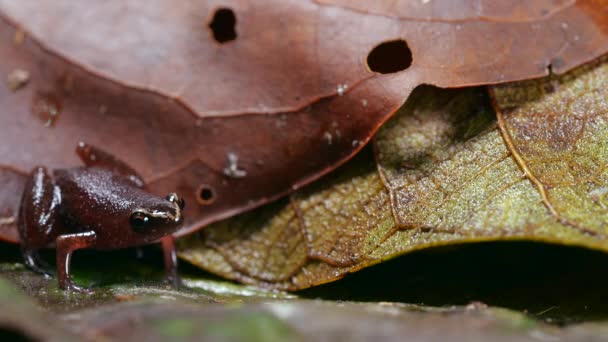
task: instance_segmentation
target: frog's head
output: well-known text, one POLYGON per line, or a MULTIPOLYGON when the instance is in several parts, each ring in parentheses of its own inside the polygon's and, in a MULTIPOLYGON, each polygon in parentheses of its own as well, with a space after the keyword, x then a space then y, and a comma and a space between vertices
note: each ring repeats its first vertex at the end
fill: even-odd
POLYGON ((129 221, 131 228, 136 234, 140 234, 147 241, 152 241, 157 240, 176 231, 183 222, 183 217, 182 212, 185 205, 184 200, 174 193, 172 193, 163 198, 159 198, 145 207, 138 207, 132 210, 130 214, 129 221))

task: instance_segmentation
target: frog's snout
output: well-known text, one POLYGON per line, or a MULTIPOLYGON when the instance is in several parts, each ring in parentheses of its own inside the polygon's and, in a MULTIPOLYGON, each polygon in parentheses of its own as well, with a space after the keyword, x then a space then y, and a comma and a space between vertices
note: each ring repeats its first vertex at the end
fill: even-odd
POLYGON ((185 202, 182 197, 181 199, 176 193, 171 193, 165 197, 166 199, 174 204, 175 210, 174 221, 177 225, 183 223, 183 217, 182 212, 185 207, 185 202))
POLYGON ((184 220, 183 217, 181 210, 182 209, 177 209, 178 208, 177 206, 176 211, 176 213, 174 221, 176 225, 178 225, 182 224, 184 220))
POLYGON ((176 204, 177 204, 180 209, 183 210, 185 206, 185 202, 182 197, 181 199, 176 193, 171 193, 165 197, 167 200, 176 204))

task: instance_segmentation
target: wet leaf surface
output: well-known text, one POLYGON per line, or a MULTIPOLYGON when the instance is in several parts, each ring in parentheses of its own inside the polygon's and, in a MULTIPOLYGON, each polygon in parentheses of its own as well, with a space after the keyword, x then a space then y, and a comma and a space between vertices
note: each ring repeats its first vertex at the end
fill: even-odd
POLYGON ((504 82, 546 75, 550 69, 561 73, 608 51, 608 15, 605 1, 538 1, 526 8, 518 2, 442 1, 401 3, 379 1, 374 3, 331 1, 232 1, 220 4, 212 1, 181 1, 158 0, 153 2, 43 1, 32 3, 0 0, 0 55, 3 61, 0 72, 7 77, 7 85, 0 87, 0 159, 2 164, 26 171, 39 164, 53 168, 80 165, 72 151, 80 139, 99 146, 129 162, 142 174, 152 190, 159 193, 178 191, 187 201, 185 233, 280 197, 323 175, 358 152, 371 136, 403 103, 413 88, 421 83, 447 87, 504 82), (27 153, 20 153, 11 146, 22 146, 27 153))
POLYGON ((406 339, 429 341, 448 337, 454 341, 500 340, 530 341, 551 339, 578 340, 600 339, 607 329, 602 323, 585 323, 560 327, 544 323, 517 312, 487 306, 478 302, 463 306, 436 308, 387 302, 377 303, 334 302, 299 298, 279 292, 272 292, 210 279, 196 270, 184 268, 185 286, 178 290, 173 290, 158 282, 159 270, 153 265, 161 258, 157 251, 146 249, 144 259, 138 260, 137 266, 130 261, 129 252, 113 253, 84 253, 74 270, 80 283, 97 283, 91 295, 71 294, 58 290, 54 279, 46 279, 24 269, 21 264, 12 262, 19 254, 8 246, 3 249, 0 267, 0 301, 5 309, 0 317, 3 328, 15 334, 54 340, 120 340, 133 339, 151 341, 171 340, 254 341, 303 341, 364 340, 377 339, 395 341, 406 339), (91 263, 95 264, 98 272, 89 272, 91 263))
POLYGON ((65 329, 57 325, 54 318, 43 313, 39 309, 26 295, 15 289, 13 284, 9 283, 6 279, 0 277, 0 302, 2 306, 2 310, 0 314, 0 336, 3 340, 22 341, 35 341, 39 340, 54 341, 79 341, 76 335, 72 334, 65 329))
POLYGON ((362 153, 333 175, 292 196, 291 200, 215 224, 183 241, 181 257, 217 274, 244 282, 275 288, 295 290, 336 280, 347 274, 412 251, 451 244, 491 241, 532 241, 577 246, 607 251, 604 200, 607 112, 604 94, 608 80, 608 65, 601 60, 564 75, 494 87, 492 97, 499 121, 483 89, 443 90, 430 87, 418 88, 398 114, 381 129, 375 139, 375 157, 362 153))
POLYGON ((561 329, 545 325, 515 313, 499 309, 458 308, 439 310, 431 310, 413 306, 344 303, 340 305, 324 302, 299 300, 295 301, 246 305, 236 308, 213 306, 202 308, 189 305, 148 305, 114 306, 100 312, 82 311, 80 324, 89 329, 91 325, 101 327, 95 335, 119 339, 136 338, 159 340, 165 338, 193 340, 202 338, 217 341, 320 341, 343 340, 366 341, 376 339, 387 341, 400 341, 404 339, 414 339, 420 341, 432 341, 446 337, 458 341, 478 341, 490 339, 500 341, 520 340, 524 341, 548 338, 582 339, 597 336, 602 332, 601 327, 580 329, 561 329), (141 322, 135 330, 125 322, 135 317, 141 322), (175 320, 166 319, 170 314, 175 320))

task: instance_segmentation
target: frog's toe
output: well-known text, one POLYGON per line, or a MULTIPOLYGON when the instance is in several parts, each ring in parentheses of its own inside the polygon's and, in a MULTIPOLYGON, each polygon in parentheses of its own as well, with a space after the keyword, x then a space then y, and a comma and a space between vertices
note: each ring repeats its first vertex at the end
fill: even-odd
POLYGON ((175 289, 177 290, 178 289, 183 285, 181 279, 178 275, 174 274, 169 274, 164 277, 164 283, 170 285, 175 289))
POLYGON ((47 278, 50 278, 54 276, 53 272, 52 272, 50 267, 47 263, 40 259, 38 252, 36 250, 32 250, 24 249, 22 252, 24 259, 24 263, 27 268, 37 273, 41 274, 47 278))
POLYGON ((85 294, 90 294, 94 292, 93 289, 87 287, 83 287, 76 285, 74 282, 70 281, 66 283, 65 287, 65 291, 68 292, 78 293, 85 294))

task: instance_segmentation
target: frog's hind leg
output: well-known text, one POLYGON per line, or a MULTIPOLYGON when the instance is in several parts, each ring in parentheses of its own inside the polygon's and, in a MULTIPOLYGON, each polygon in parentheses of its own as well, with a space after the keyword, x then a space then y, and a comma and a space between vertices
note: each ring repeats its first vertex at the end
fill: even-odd
POLYGON ((33 271, 43 275, 46 277, 52 277, 53 275, 51 268, 45 261, 41 259, 39 255, 38 250, 32 249, 22 248, 22 253, 26 267, 33 271))
POLYGON ((47 267, 43 261, 39 259, 38 249, 45 247, 52 243, 58 233, 59 219, 59 208, 61 200, 61 195, 59 190, 45 168, 41 167, 34 168, 25 184, 19 210, 18 228, 24 262, 27 267, 35 271, 47 275, 51 275, 47 267))
POLYGON ((104 168, 128 178, 135 186, 142 188, 144 187, 144 182, 142 177, 130 166, 126 163, 112 155, 94 146, 81 142, 80 142, 75 150, 77 154, 86 166, 104 168))

